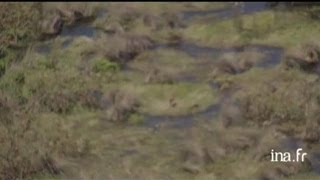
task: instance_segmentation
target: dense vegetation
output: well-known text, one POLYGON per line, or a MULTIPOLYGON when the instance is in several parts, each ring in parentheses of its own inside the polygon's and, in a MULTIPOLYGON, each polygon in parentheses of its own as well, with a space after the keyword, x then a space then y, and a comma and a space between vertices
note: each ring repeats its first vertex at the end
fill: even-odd
POLYGON ((21 3, 1 2, 0 10, 0 179, 125 179, 251 179, 318 179, 317 170, 320 166, 319 159, 320 124, 319 113, 320 101, 319 86, 320 48, 319 40, 318 4, 304 4, 286 3, 284 9, 274 4, 256 12, 234 17, 233 3, 197 3, 193 2, 159 3, 21 3), (296 151, 293 146, 301 147, 309 154, 305 163, 270 163, 269 150, 296 151), (225 12, 225 17, 219 17, 219 12, 225 12))

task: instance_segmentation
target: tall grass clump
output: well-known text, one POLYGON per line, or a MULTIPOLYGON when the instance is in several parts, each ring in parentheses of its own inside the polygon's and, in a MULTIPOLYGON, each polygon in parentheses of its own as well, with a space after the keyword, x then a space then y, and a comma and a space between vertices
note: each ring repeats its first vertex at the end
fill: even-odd
POLYGON ((8 64, 13 61, 19 59, 19 53, 28 45, 38 37, 39 25, 41 21, 42 7, 42 3, 20 3, 6 2, 2 2, 0 5, 0 75, 3 74, 8 64))

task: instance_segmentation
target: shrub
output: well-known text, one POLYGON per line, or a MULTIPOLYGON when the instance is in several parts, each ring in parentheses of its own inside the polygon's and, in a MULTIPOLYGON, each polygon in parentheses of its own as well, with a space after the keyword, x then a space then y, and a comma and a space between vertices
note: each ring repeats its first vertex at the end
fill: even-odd
POLYGON ((98 42, 98 47, 102 53, 103 51, 106 58, 107 56, 111 61, 115 61, 119 63, 119 64, 123 64, 131 60, 132 60, 138 55, 144 51, 154 47, 154 42, 150 37, 146 36, 137 35, 129 34, 122 34, 124 35, 105 36, 100 38, 98 42))
POLYGON ((70 112, 76 103, 74 95, 72 93, 59 91, 58 92, 50 93, 46 93, 42 96, 40 100, 40 104, 45 107, 51 112, 60 113, 64 114, 70 112))
POLYGON ((39 36, 39 23, 41 20, 42 7, 42 3, 20 3, 6 2, 2 2, 0 6, 0 53, 0 76, 3 75, 7 67, 11 62, 16 60, 20 58, 19 54, 23 54, 23 49, 32 42, 39 36), (11 51, 13 51, 13 57, 11 51))
POLYGON ((118 64, 113 62, 111 62, 107 59, 98 59, 100 60, 96 60, 93 66, 93 71, 97 73, 104 73, 109 72, 114 73, 119 71, 119 69, 120 69, 118 64))
POLYGON ((318 117, 315 115, 318 110, 319 104, 318 100, 319 95, 318 91, 319 87, 317 84, 317 78, 315 75, 307 74, 298 70, 270 70, 269 72, 265 72, 259 75, 255 73, 259 71, 252 71, 245 74, 237 80, 241 85, 241 90, 236 93, 235 97, 238 101, 241 107, 240 111, 243 116, 245 124, 250 125, 264 127, 277 126, 282 132, 297 135, 302 135, 300 132, 309 125, 317 127, 319 126, 318 117))
POLYGON ((57 171, 50 173, 59 173, 58 169, 52 160, 50 162, 51 156, 49 149, 41 143, 52 140, 45 134, 39 134, 38 127, 33 127, 35 120, 31 115, 27 114, 27 110, 21 110, 19 106, 7 96, 1 93, 0 102, 0 109, 1 113, 0 120, 1 126, 0 143, 1 141, 0 160, 0 179, 20 179, 41 171, 50 171, 54 169, 57 171), (41 139, 37 138, 41 137, 41 139))
POLYGON ((42 11, 41 7, 41 3, 20 3, 6 2, 2 2, 0 8, 0 30, 1 28, 0 45, 5 48, 11 45, 18 45, 16 46, 24 45, 32 40, 38 36, 39 21, 41 20, 41 15, 42 11))
POLYGON ((6 67, 6 61, 2 60, 0 60, 0 77, 5 73, 6 67))
POLYGON ((314 70, 316 68, 320 61, 319 57, 320 53, 320 49, 318 43, 309 42, 290 49, 285 52, 285 55, 283 59, 283 64, 284 64, 286 68, 291 68, 293 67, 301 69, 301 70, 310 71, 314 70))
POLYGON ((41 114, 35 106, 38 102, 38 99, 31 99, 26 105, 21 106, 6 94, 2 93, 0 97, 0 143, 1 147, 0 152, 0 179, 12 180, 17 179, 27 179, 42 173, 54 175, 57 175, 62 173, 61 165, 58 159, 63 156, 81 156, 84 154, 89 152, 90 147, 87 141, 72 134, 70 127, 66 126, 66 122, 60 116, 49 113, 45 114, 41 114))
POLYGON ((117 90, 114 90, 109 93, 109 98, 112 104, 110 108, 107 111, 107 119, 114 122, 127 122, 130 118, 137 119, 133 121, 135 121, 138 119, 140 120, 139 118, 132 116, 134 114, 138 112, 138 107, 139 109, 140 104, 136 98, 130 94, 126 92, 121 91, 117 90))
POLYGON ((83 91, 77 92, 77 100, 79 101, 80 105, 88 108, 97 109, 105 109, 109 104, 109 102, 106 97, 105 98, 103 92, 97 89, 91 88, 90 88, 83 91))

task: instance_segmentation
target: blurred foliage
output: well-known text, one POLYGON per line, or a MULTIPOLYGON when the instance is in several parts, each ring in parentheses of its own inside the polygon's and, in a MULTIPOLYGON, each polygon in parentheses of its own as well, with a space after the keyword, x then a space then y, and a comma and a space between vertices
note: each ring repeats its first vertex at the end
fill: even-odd
POLYGON ((7 65, 14 60, 20 56, 12 56, 8 57, 11 51, 14 51, 17 55, 17 51, 19 52, 31 42, 37 38, 39 30, 41 20, 42 16, 42 3, 23 3, 5 2, 1 2, 0 5, 0 77, 4 72, 7 65))
POLYGON ((299 12, 313 18, 319 19, 320 15, 320 3, 318 2, 274 2, 270 4, 272 5, 271 6, 278 8, 280 9, 278 10, 282 10, 286 9, 287 10, 299 12))

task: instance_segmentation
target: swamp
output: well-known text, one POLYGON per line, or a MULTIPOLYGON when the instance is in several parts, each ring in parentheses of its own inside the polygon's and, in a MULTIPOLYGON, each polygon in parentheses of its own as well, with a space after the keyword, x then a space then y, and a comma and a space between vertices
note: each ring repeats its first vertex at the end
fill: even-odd
POLYGON ((57 180, 61 179, 88 180, 130 180, 185 180, 316 180, 320 178, 320 3, 314 2, 0 2, 0 180, 57 180), (271 151, 295 153, 300 147, 307 155, 304 162, 271 162, 271 151))

